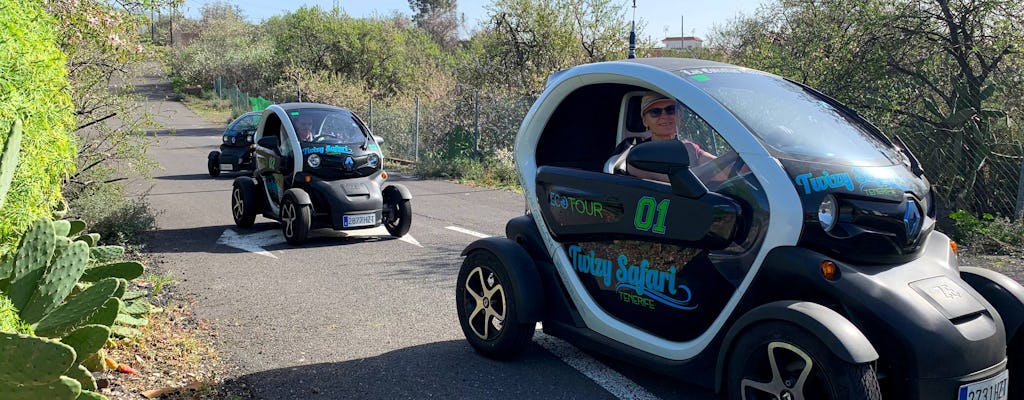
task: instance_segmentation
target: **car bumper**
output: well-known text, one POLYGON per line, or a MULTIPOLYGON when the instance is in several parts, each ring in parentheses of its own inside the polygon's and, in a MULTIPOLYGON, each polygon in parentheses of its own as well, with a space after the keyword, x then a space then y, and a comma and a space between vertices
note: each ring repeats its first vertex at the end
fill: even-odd
POLYGON ((241 170, 249 170, 253 169, 253 161, 252 154, 248 147, 234 147, 221 145, 220 150, 220 154, 217 163, 220 164, 221 170, 227 171, 228 170, 236 171, 241 170), (230 166, 230 169, 224 168, 230 166))
POLYGON ((326 181, 313 177, 308 184, 311 195, 315 198, 314 206, 317 222, 337 230, 370 228, 381 225, 383 202, 380 184, 375 180, 364 177, 358 178, 326 181), (375 214, 375 224, 353 227, 345 226, 345 216, 363 215, 371 212, 375 214))

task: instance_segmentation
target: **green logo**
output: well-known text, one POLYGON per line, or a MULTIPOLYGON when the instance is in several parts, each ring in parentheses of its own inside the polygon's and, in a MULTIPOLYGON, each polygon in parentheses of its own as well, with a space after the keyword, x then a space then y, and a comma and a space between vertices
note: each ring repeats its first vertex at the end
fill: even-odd
POLYGON ((634 225, 637 230, 648 232, 647 231, 659 234, 664 234, 666 230, 665 223, 670 202, 667 198, 658 202, 653 197, 645 196, 638 201, 634 221, 634 225))

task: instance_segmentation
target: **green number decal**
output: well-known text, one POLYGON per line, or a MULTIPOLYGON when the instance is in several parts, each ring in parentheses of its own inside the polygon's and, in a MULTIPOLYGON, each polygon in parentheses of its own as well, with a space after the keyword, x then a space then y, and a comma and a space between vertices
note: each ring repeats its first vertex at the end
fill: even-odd
POLYGON ((658 234, 664 234, 666 230, 665 223, 670 202, 670 200, 666 199, 656 203, 656 201, 653 197, 645 196, 638 201, 634 221, 634 225, 637 230, 644 231, 651 231, 658 234))

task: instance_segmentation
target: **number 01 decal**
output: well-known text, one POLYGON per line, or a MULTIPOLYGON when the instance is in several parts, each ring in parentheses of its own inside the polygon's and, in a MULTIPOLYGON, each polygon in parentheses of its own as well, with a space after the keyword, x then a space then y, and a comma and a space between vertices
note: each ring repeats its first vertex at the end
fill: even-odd
POLYGON ((638 201, 634 221, 634 225, 637 230, 644 231, 648 231, 659 234, 664 234, 666 230, 665 226, 665 222, 670 202, 667 198, 658 202, 653 197, 645 196, 638 201))

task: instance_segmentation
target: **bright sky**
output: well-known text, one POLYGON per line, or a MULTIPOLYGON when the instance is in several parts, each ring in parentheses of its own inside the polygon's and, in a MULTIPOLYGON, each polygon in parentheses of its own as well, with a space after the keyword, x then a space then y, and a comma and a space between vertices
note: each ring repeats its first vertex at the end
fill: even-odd
MULTIPOLYGON (((721 0, 713 1, 673 0, 636 0, 636 20, 644 20, 648 23, 644 33, 657 40, 667 36, 680 36, 682 22, 686 34, 705 38, 715 24, 724 24, 739 13, 752 14, 758 6, 768 0, 721 0)), ((269 0, 229 0, 235 4, 240 4, 246 16, 255 23, 275 15, 281 15, 300 7, 317 5, 325 9, 331 9, 336 5, 343 9, 347 14, 356 17, 387 16, 396 11, 405 15, 413 14, 407 0, 295 0, 291 1, 269 0)), ((473 30, 487 15, 485 6, 492 4, 493 0, 457 0, 459 11, 464 14, 467 22, 466 29, 473 30)), ((184 13, 190 17, 197 17, 202 6, 212 0, 185 0, 184 13)), ((618 0, 628 12, 627 19, 632 16, 632 0, 618 0)))

